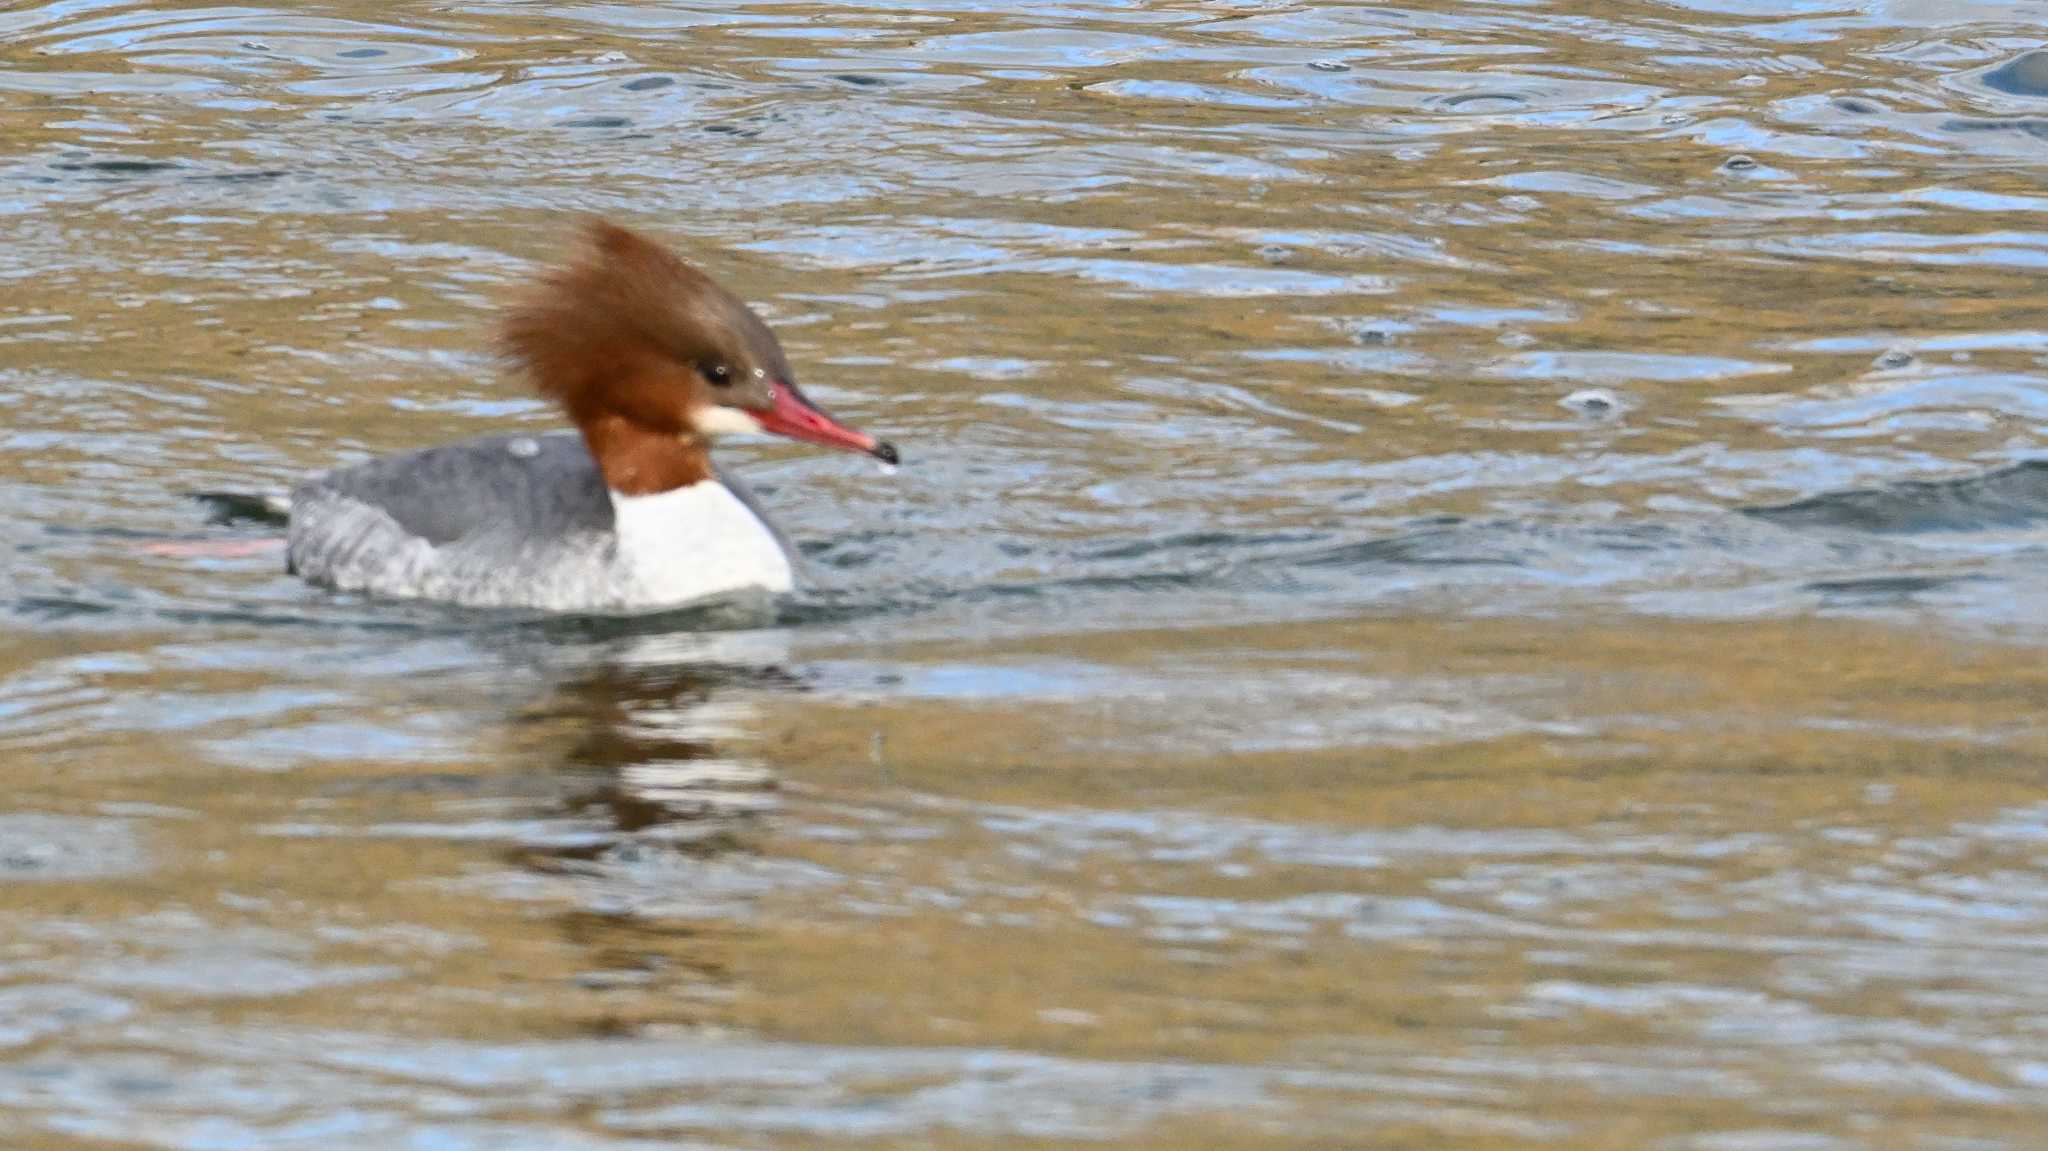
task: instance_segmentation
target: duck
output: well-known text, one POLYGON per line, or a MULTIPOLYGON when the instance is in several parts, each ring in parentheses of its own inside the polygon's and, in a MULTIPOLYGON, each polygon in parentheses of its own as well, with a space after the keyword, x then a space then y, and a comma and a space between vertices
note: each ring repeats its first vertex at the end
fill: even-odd
POLYGON ((725 600, 761 601, 793 590, 797 576, 788 541, 744 483, 712 462, 712 446, 728 437, 764 433, 898 464, 896 447, 834 419, 802 392, 778 338, 754 310, 700 268, 652 238, 607 220, 585 221, 576 252, 511 301, 497 339, 503 358, 572 425, 551 433, 491 435, 387 456, 314 475, 293 487, 287 501, 286 567, 311 584, 346 591, 464 605, 582 613, 641 613, 725 600))

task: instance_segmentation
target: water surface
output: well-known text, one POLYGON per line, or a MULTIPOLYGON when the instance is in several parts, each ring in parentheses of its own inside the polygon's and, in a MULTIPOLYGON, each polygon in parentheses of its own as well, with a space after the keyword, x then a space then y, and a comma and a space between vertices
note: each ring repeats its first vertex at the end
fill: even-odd
POLYGON ((21 1147, 781 1148, 825 1145, 1566 1148, 1773 1151, 2032 1148, 2048 1116, 2048 628, 2048 301, 2046 4, 1873 1, 1393 4, 1070 3, 42 5, 0 21, 0 768, 0 1137, 21 1147), (561 245, 580 212, 641 226, 689 251, 771 317, 813 395, 905 449, 901 473, 786 445, 728 451, 802 543, 810 582, 765 628, 681 615, 620 624, 483 615, 325 594, 284 577, 274 555, 166 555, 161 542, 253 542, 266 528, 210 522, 190 489, 274 490, 319 467, 460 437, 557 423, 485 354, 493 308, 561 245))

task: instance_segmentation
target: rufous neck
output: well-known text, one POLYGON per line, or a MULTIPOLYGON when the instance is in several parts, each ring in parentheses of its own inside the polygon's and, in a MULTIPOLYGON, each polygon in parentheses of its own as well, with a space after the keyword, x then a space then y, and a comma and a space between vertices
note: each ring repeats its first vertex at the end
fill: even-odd
POLYGON ((714 476, 707 445, 701 438, 654 431, 612 414, 577 420, 586 445, 598 465, 608 488, 623 496, 657 495, 709 479, 714 476))

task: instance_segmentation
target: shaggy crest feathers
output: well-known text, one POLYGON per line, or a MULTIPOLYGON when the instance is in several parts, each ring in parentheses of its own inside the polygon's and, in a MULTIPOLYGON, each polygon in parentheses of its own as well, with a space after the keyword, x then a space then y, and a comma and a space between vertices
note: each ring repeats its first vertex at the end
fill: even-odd
POLYGON ((651 239, 609 222, 594 220, 585 225, 581 250, 566 264, 550 272, 510 308, 500 331, 500 346, 541 395, 556 402, 581 431, 613 490, 631 495, 664 491, 713 475, 695 413, 712 406, 745 403, 755 391, 765 404, 767 380, 788 380, 791 374, 781 347, 763 320, 706 274, 651 239), (731 379, 762 382, 716 395, 703 374, 715 365, 726 369, 731 379))
POLYGON ((759 316, 700 270, 657 242, 610 222, 594 219, 584 226, 582 248, 570 262, 545 275, 509 312, 499 333, 502 350, 526 373, 535 389, 580 422, 605 409, 663 431, 675 431, 672 402, 647 402, 635 392, 684 386, 681 376, 712 362, 763 369, 773 377, 787 379, 790 373, 779 344, 759 316))

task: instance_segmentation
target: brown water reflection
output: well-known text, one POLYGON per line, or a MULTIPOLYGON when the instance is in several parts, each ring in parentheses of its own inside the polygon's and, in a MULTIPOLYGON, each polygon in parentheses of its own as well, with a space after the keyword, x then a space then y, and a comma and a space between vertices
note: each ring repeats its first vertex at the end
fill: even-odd
POLYGON ((145 6, 108 0, 0 12, 0 767, 0 1142, 10 1146, 557 1148, 896 1146, 1667 1148, 1685 1151, 2031 1148, 2048 1109, 2048 800, 2042 796, 2045 468, 2039 169, 2048 139, 2039 3, 452 5, 145 6), (265 557, 167 557, 139 540, 255 538, 180 496, 191 488, 269 489, 336 460, 554 420, 481 354, 489 310, 586 210, 668 235, 762 305, 822 401, 903 444, 914 465, 887 479, 842 460, 766 446, 732 453, 804 546, 810 584, 765 631, 683 616, 624 625, 482 617, 306 590, 265 557))

